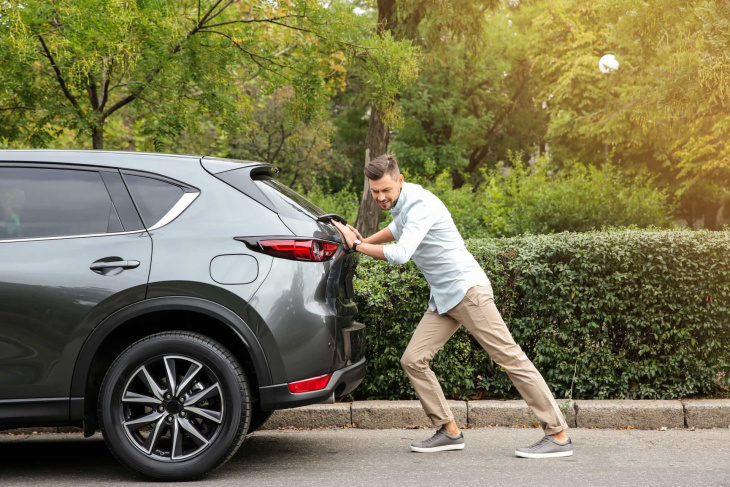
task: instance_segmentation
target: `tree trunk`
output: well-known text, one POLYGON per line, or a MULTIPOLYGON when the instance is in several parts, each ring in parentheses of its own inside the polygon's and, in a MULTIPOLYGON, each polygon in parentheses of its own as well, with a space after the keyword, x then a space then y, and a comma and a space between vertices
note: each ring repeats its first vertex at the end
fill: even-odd
POLYGON ((92 130, 92 146, 94 150, 103 150, 104 146, 104 138, 103 125, 98 126, 94 126, 92 130))
MULTIPOLYGON (((381 209, 371 194, 369 180, 365 176, 363 193, 356 220, 355 226, 363 236, 367 237, 377 232, 380 220, 381 209)), ((372 105, 370 115, 368 131, 366 142, 366 163, 372 158, 378 157, 387 151, 389 133, 388 129, 380 115, 380 111, 372 105)), ((395 26, 395 0, 378 0, 378 22, 377 31, 378 35, 383 36, 387 30, 392 32, 395 26)))
POLYGON ((705 203, 702 209, 704 228, 708 230, 715 231, 719 229, 718 224, 718 215, 720 207, 720 204, 716 203, 705 203))
MULTIPOLYGON (((355 226, 365 238, 377 232, 380 220, 381 211, 380 207, 372 196, 370 190, 369 179, 365 177, 362 197, 355 226)), ((378 109, 374 105, 371 110, 368 133, 366 141, 366 164, 371 159, 386 153, 388 144, 388 130, 381 117, 378 109)))

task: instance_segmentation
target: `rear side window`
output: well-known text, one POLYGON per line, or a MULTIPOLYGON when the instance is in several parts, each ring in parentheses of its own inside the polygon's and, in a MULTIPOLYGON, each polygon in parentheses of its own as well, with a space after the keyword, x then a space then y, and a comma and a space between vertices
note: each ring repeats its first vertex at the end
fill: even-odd
POLYGON ((0 240, 72 236, 121 232, 123 227, 99 172, 90 171, 38 168, 24 168, 2 167, 0 171, 0 240))
POLYGON ((160 180, 147 177, 125 174, 124 179, 130 191, 141 216, 147 228, 155 226, 176 204, 183 197, 184 193, 182 188, 173 184, 160 180))
POLYGON ((279 214, 292 218, 301 218, 302 215, 315 218, 325 214, 323 210, 305 198, 273 178, 268 176, 254 178, 255 183, 275 206, 279 214))

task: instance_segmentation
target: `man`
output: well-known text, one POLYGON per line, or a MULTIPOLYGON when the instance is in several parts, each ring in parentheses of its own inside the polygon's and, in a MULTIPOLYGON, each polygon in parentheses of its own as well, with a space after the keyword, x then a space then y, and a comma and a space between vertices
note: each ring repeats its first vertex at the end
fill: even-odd
POLYGON ((538 417, 546 436, 535 444, 517 449, 514 454, 521 457, 540 458, 571 456, 573 451, 572 443, 566 434, 567 424, 545 381, 511 336, 494 303, 490 281, 473 256, 468 252, 447 208, 435 195, 418 185, 405 183, 394 156, 386 154, 372 160, 365 168, 373 196, 383 210, 390 210, 394 220, 385 228, 364 240, 354 227, 334 222, 351 249, 392 264, 404 264, 411 258, 424 275, 431 288, 428 310, 420 321, 401 360, 401 364, 408 376, 426 413, 438 430, 433 437, 410 445, 414 452, 431 452, 463 449, 465 445, 463 434, 458 428, 438 381, 428 364, 435 354, 456 331, 463 324, 496 363, 503 367, 519 392, 538 417), (381 245, 396 240, 396 245, 381 245))

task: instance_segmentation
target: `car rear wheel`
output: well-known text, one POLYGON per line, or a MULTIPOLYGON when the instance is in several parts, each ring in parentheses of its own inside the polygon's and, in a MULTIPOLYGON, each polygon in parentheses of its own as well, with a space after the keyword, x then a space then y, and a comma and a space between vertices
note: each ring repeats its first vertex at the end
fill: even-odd
POLYGON ((235 453, 243 441, 251 419, 251 397, 249 383, 243 370, 231 353, 218 343, 202 335, 186 332, 167 332, 149 336, 131 345, 116 359, 105 376, 100 393, 98 415, 102 432, 111 451, 121 463, 141 473, 160 480, 180 480, 198 477, 224 463, 235 453))

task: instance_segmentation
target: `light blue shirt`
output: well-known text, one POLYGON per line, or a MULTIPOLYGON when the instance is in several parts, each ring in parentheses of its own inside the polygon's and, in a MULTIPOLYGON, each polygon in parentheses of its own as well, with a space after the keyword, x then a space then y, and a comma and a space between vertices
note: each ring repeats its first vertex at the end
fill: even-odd
POLYGON ((440 314, 445 313, 461 302, 469 288, 476 286, 489 286, 490 282, 482 268, 466 248, 464 241, 459 233, 447 208, 435 195, 416 184, 405 183, 395 206, 390 210, 393 220, 388 226, 398 243, 382 247, 385 257, 389 264, 403 264, 412 259, 423 274, 431 288, 429 306, 440 314))

